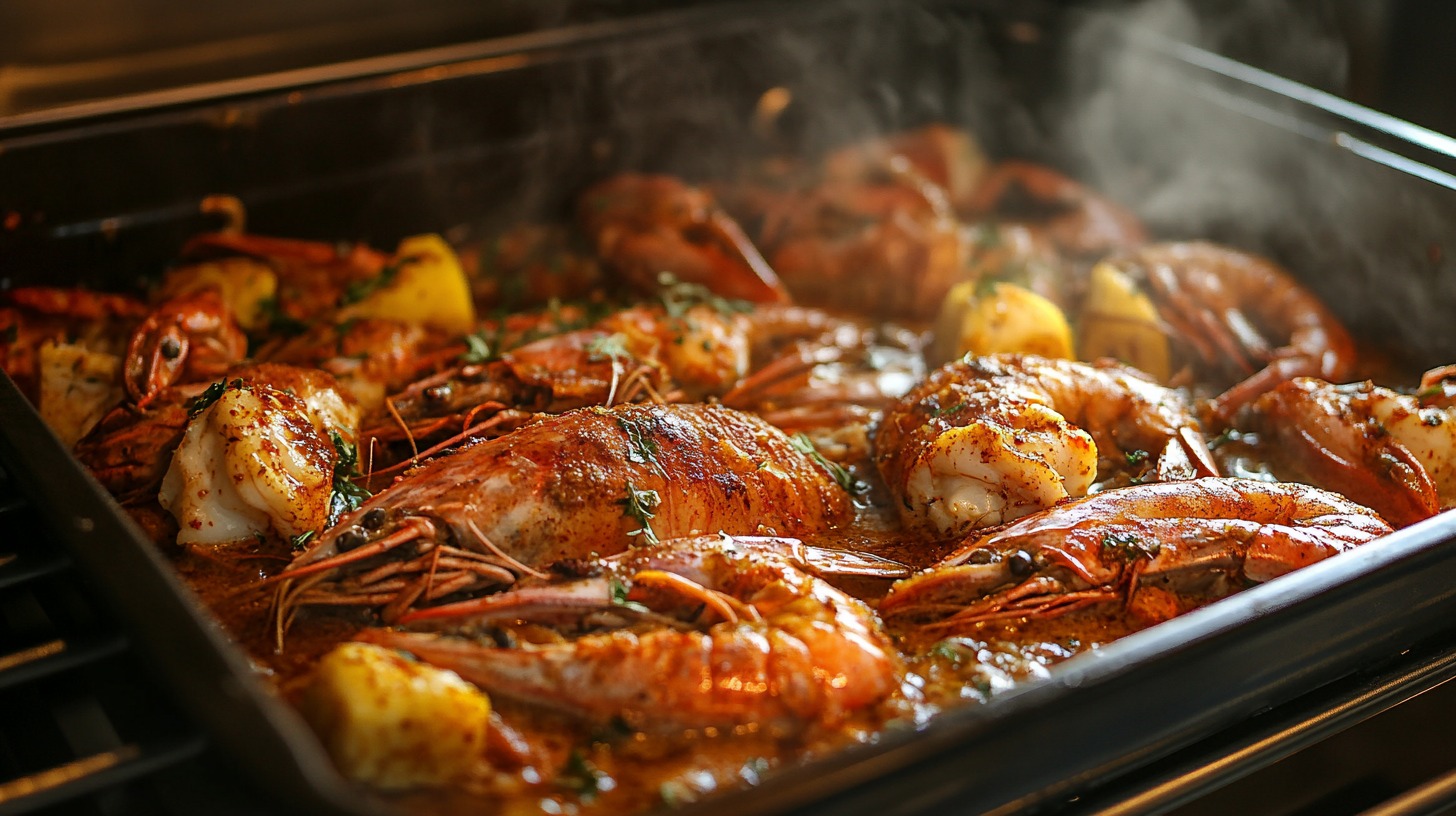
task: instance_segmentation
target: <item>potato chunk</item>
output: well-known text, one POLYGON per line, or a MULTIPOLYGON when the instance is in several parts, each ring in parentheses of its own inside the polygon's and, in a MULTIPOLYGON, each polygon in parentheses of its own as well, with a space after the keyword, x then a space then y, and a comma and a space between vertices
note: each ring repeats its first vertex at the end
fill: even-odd
POLYGON ((1160 382, 1167 382, 1171 372, 1169 343, 1156 308, 1147 295, 1143 293, 1132 279, 1109 263, 1095 265, 1090 275, 1088 292, 1081 318, 1080 348, 1084 359, 1113 358, 1148 373, 1160 382))
POLYGON ((1032 353, 1048 357, 1068 359, 1073 357, 1072 334, 1065 317, 1055 304, 1030 290, 1010 283, 995 282, 988 285, 966 282, 953 287, 947 295, 935 329, 932 350, 937 363, 947 362, 968 352, 977 355, 1000 353, 1032 353))
POLYGON ((490 712, 489 697, 453 673, 413 661, 392 650, 364 643, 344 643, 322 658, 315 669, 300 708, 345 776, 389 791, 445 785, 465 779, 483 758, 490 712))
POLYGON ((42 417, 66 446, 70 447, 90 430, 123 395, 120 375, 121 359, 114 355, 91 351, 79 345, 47 343, 39 349, 40 386, 38 408, 42 417))
POLYGON ((401 243, 381 285, 356 302, 340 311, 340 319, 372 317, 416 323, 463 335, 474 331, 475 315, 470 286, 458 258, 450 246, 438 235, 431 234, 406 238, 401 243))

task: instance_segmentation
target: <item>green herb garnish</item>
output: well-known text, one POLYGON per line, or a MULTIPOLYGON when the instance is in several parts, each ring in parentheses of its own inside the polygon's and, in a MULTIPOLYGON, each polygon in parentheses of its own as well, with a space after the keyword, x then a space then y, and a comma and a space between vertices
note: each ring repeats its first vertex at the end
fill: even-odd
POLYGON ((1139 557, 1151 559, 1157 556, 1161 549, 1161 544, 1156 541, 1144 541, 1134 534, 1128 533, 1108 533, 1103 536, 1101 543, 1104 550, 1108 552, 1110 557, 1116 557, 1127 562, 1139 557))
POLYGON ((260 301, 259 310, 267 322, 267 326, 270 333, 288 336, 295 336, 303 333, 308 330, 309 324, 282 311, 281 307, 277 298, 273 297, 260 301))
POLYGON ((356 509, 373 495, 368 490, 354 482, 353 478, 359 475, 357 446, 343 440, 337 431, 329 431, 336 453, 330 501, 330 511, 329 524, 333 524, 344 514, 356 509))
POLYGON ((1147 461, 1150 456, 1148 451, 1140 449, 1136 449, 1125 453, 1125 457, 1126 461, 1129 466, 1135 466, 1147 461))
POLYGON ((239 378, 229 382, 221 380, 210 385, 189 403, 189 419, 195 418, 219 400, 228 388, 242 388, 243 380, 239 378))
POLYGON ((725 316, 753 311, 754 306, 746 301, 722 297, 714 293, 707 287, 700 284, 681 281, 669 272, 661 272, 658 277, 660 299, 668 316, 675 319, 682 317, 695 306, 704 305, 725 316))
POLYGON ((631 589, 629 584, 617 578, 609 578, 609 596, 612 606, 629 610, 634 612, 645 613, 650 612, 649 608, 642 604, 628 599, 631 589))
POLYGON ((614 785, 610 777, 590 763, 579 750, 573 749, 565 765, 556 779, 557 783, 571 791, 584 800, 594 799, 601 791, 611 789, 614 785))
POLYGON ((351 282, 345 289, 340 301, 341 306, 350 305, 363 300, 375 292, 392 284, 405 264, 418 261, 418 257, 411 256, 399 259, 396 263, 384 266, 378 275, 370 279, 351 282))
POLYGON ((949 416, 958 413, 966 408, 965 403, 958 403, 948 406, 942 406, 934 408, 931 412, 932 417, 939 418, 949 416))
POLYGON ((591 341, 587 347, 589 362, 601 362, 609 359, 615 362, 630 356, 625 344, 627 340, 627 336, 619 332, 610 335, 599 337, 591 341))
POLYGON ((805 433, 799 432, 789 438, 791 446, 797 451, 809 457, 828 473, 840 487, 848 492, 858 494, 868 491, 868 486, 856 478, 845 468, 837 463, 830 461, 817 450, 812 440, 805 433))
POLYGON ((657 545, 659 540, 651 526, 651 519, 655 517, 654 511, 661 503, 660 495, 654 490, 639 490, 630 481, 626 483, 627 497, 619 502, 624 505, 624 515, 638 522, 642 528, 628 533, 629 536, 642 536, 645 543, 649 545, 657 545))
POLYGON ((478 364, 487 362, 495 358, 491 343, 487 340, 483 331, 465 336, 466 351, 460 357, 460 362, 467 364, 478 364))
POLYGON ((655 458, 660 450, 658 442, 650 435, 645 433, 641 425, 619 415, 614 418, 626 434, 628 439, 628 460, 635 463, 644 464, 657 462, 655 458))
POLYGON ((298 550, 303 549, 311 539, 315 538, 316 531, 311 530, 300 534, 291 538, 291 545, 293 549, 298 550))

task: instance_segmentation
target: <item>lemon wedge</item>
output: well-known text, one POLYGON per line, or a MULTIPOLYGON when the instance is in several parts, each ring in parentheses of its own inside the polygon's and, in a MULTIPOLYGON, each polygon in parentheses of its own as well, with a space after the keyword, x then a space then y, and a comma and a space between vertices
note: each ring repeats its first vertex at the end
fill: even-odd
POLYGON ((1110 262, 1102 261, 1091 270, 1089 287, 1081 319, 1079 345, 1084 359, 1113 358, 1146 372, 1160 382, 1166 382, 1171 374, 1170 348, 1155 306, 1133 279, 1110 262))
POLYGON ((457 255, 445 240, 435 233, 407 238, 402 241, 385 273, 387 279, 360 300, 340 310, 338 319, 367 318, 390 319, 427 325, 455 334, 465 335, 474 330, 476 316, 469 283, 457 255))
POLYGON ((979 355, 998 353, 1030 353, 1050 357, 1071 359, 1074 355, 1072 333, 1062 310, 1049 300, 1021 286, 1002 282, 984 284, 965 282, 955 286, 948 293, 935 328, 931 351, 937 362, 942 363, 968 353, 979 355))

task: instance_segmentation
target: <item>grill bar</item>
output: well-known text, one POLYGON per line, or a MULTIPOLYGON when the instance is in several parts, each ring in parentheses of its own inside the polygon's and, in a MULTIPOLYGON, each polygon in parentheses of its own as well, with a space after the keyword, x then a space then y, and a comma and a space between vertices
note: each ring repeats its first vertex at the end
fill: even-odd
POLYGON ((69 670, 120 653, 128 647, 125 638, 118 634, 107 636, 86 636, 69 641, 57 639, 39 645, 0 656, 0 690, 9 687, 69 670))
POLYGON ((116 787, 175 765, 200 754, 206 745, 202 735, 191 734, 142 745, 131 743, 113 750, 87 756, 0 784, 0 816, 28 813, 110 787, 116 787))
POLYGON ((58 573, 70 567, 72 562, 65 554, 57 550, 46 553, 7 553, 0 556, 0 591, 5 589, 58 573))

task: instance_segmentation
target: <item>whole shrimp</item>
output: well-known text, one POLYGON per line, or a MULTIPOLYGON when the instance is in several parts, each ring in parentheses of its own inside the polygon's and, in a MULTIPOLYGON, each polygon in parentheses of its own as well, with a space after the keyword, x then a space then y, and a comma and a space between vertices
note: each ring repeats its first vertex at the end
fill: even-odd
POLYGON ((888 410, 875 439, 877 468, 898 500, 903 521, 912 528, 948 536, 1005 522, 1087 493, 1095 482, 1131 468, 1134 479, 1188 479, 1216 473, 1194 415, 1178 393, 1155 384, 1134 369, 1108 362, 1089 364, 1025 355, 992 355, 955 362, 940 368, 888 410))
POLYGON ((831 726, 891 695, 899 686, 902 668, 894 650, 868 606, 804 571, 804 565, 771 546, 746 546, 728 535, 670 541, 576 566, 577 575, 524 583, 510 592, 411 613, 400 622, 472 626, 525 619, 577 626, 578 636, 565 642, 504 648, 485 646, 478 640, 402 631, 366 630, 360 639, 415 654, 421 660, 450 670, 486 690, 603 723, 619 717, 634 728, 658 731, 757 724, 776 737, 794 735, 816 726, 831 726))
POLYGON ((706 286, 722 296, 757 302, 788 302, 788 291, 736 222, 715 203, 709 194, 668 176, 622 174, 600 182, 582 193, 578 206, 578 220, 604 265, 633 286, 650 290, 664 271, 685 281, 706 286))
POLYGON ((755 191, 752 195, 740 195, 738 207, 757 226, 756 234, 771 262, 800 302, 854 309, 882 317, 908 317, 923 319, 933 315, 946 291, 965 276, 966 237, 941 187, 907 170, 884 178, 830 178, 801 189, 755 191))
POLYGON ((883 332, 812 309, 772 304, 754 306, 701 297, 675 298, 685 284, 673 283, 662 304, 633 306, 613 312, 586 326, 495 353, 497 358, 459 365, 420 380, 387 399, 389 414, 368 427, 363 438, 389 442, 404 436, 416 442, 450 432, 433 450, 467 437, 497 432, 501 413, 508 421, 523 411, 555 413, 581 407, 629 402, 677 402, 717 397, 730 406, 768 415, 775 424, 802 425, 879 408, 905 391, 920 374, 917 340, 900 338, 899 349, 881 339, 883 332))
POLYGON ((341 520, 271 580, 286 582, 279 611, 309 604, 385 607, 386 620, 422 601, 509 584, 551 562, 620 552, 635 544, 700 532, 755 533, 764 529, 792 535, 821 531, 847 522, 853 513, 848 494, 823 465, 759 418, 718 406, 619 405, 612 408, 584 409, 542 419, 501 438, 475 444, 421 466, 341 520))
POLYGON ((1192 481, 1145 484, 1109 490, 1032 515, 983 536, 973 536, 936 566, 894 585, 878 608, 887 621, 901 622, 936 635, 969 630, 986 621, 1055 616, 1098 604, 1121 602, 1148 623, 1171 617, 1203 601, 1229 595, 1251 582, 1264 582, 1385 535, 1392 529, 1373 511, 1334 493, 1303 485, 1240 479, 1207 478, 1192 481))
POLYGON ((135 330, 128 343, 124 368, 125 385, 128 393, 139 409, 144 409, 174 383, 209 382, 217 378, 230 366, 242 360, 247 352, 247 339, 218 291, 207 289, 169 299, 156 307, 135 330))
POLYGON ((1232 385, 1209 406, 1216 417, 1227 421, 1239 407, 1284 381, 1304 375, 1337 382, 1348 375, 1355 359, 1354 345, 1346 329, 1321 301, 1283 269, 1267 259, 1207 242, 1153 244, 1109 262, 1145 285, 1157 302, 1159 315, 1168 325, 1170 339, 1187 344, 1202 369, 1232 385))
POLYGON ((1445 396, 1442 379, 1445 368, 1428 372, 1416 394, 1404 394, 1366 382, 1337 385, 1313 378, 1299 378, 1282 384, 1251 402, 1235 419, 1236 426, 1256 432, 1260 441, 1275 443, 1266 455, 1273 470, 1280 475, 1360 498, 1398 528, 1429 517, 1456 503, 1456 419, 1445 396))
POLYGON ((1128 210, 1051 168, 1025 161, 1007 160, 996 164, 982 176, 978 187, 962 206, 964 216, 993 222, 1021 225, 1044 237, 1066 255, 1083 258, 1103 256, 1114 251, 1131 249, 1146 242, 1146 234, 1139 220, 1128 210))

